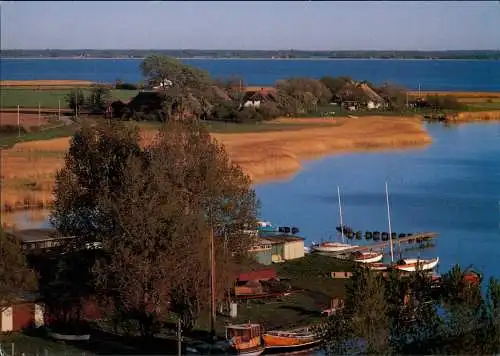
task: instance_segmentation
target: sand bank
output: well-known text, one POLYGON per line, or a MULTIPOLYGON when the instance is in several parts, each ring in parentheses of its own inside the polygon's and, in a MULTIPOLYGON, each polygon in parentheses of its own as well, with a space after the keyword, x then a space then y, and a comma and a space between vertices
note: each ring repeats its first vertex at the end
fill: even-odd
MULTIPOLYGON (((255 183, 290 177, 301 169, 301 161, 329 154, 342 153, 363 150, 374 150, 424 146, 432 141, 419 118, 381 117, 373 116, 354 119, 282 119, 278 121, 285 123, 299 120, 310 123, 311 127, 305 126, 292 130, 252 133, 213 134, 214 138, 225 145, 232 160, 243 168, 255 183), (319 127, 318 122, 324 123, 319 127)), ((41 208, 51 203, 55 173, 64 163, 64 155, 69 146, 69 137, 49 140, 19 143, 12 148, 2 152, 2 209, 20 209, 26 204, 41 208)), ((146 145, 154 137, 155 131, 142 132, 143 141, 146 145)))

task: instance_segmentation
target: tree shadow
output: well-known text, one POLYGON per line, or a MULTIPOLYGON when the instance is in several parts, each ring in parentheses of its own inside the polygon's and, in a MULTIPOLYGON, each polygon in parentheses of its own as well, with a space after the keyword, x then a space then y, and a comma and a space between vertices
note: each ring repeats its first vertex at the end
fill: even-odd
POLYGON ((301 315, 312 316, 317 316, 321 314, 319 311, 315 310, 306 309, 306 308, 300 306, 284 305, 285 306, 280 306, 279 309, 283 309, 292 310, 296 312, 301 315))

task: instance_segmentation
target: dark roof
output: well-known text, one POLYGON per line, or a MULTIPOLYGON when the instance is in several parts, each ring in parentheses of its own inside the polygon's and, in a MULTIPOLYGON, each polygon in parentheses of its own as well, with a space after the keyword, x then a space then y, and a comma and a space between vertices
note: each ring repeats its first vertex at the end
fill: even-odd
POLYGON ((258 91, 247 91, 244 96, 243 99, 244 102, 249 101, 255 101, 276 100, 275 93, 275 91, 271 90, 266 90, 262 89, 258 91))
POLYGON ((273 268, 266 268, 268 269, 263 269, 255 271, 252 271, 240 274, 237 279, 240 282, 244 282, 256 280, 256 281, 263 280, 275 279, 277 278, 277 274, 275 269, 273 268))
POLYGON ((9 233, 19 239, 24 243, 40 242, 56 240, 70 239, 74 237, 65 237, 60 235, 55 229, 49 228, 47 229, 34 229, 18 230, 9 233))
POLYGON ((305 239, 301 237, 293 235, 288 235, 282 234, 284 235, 280 235, 266 236, 266 239, 271 241, 282 242, 283 242, 304 241, 305 239))

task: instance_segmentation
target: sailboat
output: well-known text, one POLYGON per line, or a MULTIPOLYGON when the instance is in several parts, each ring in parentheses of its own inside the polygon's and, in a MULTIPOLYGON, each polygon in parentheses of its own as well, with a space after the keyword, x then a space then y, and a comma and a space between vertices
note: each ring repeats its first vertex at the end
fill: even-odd
MULTIPOLYGON (((391 267, 394 269, 407 272, 414 272, 418 270, 426 271, 431 270, 436 267, 439 262, 439 257, 431 259, 409 258, 404 259, 400 259, 397 263, 394 263, 393 246, 391 225, 390 212, 388 190, 388 186, 386 181, 385 185, 388 222, 389 233, 390 243, 391 263, 391 267)), ((401 249, 399 241, 398 243, 399 248, 399 252, 401 255, 401 249)))
POLYGON ((324 242, 317 244, 313 244, 312 249, 318 252, 339 252, 354 248, 355 247, 360 247, 357 245, 352 245, 345 242, 344 227, 343 223, 342 210, 340 192, 339 186, 337 186, 338 198, 339 207, 340 223, 340 230, 341 234, 342 242, 338 242, 330 241, 324 242))

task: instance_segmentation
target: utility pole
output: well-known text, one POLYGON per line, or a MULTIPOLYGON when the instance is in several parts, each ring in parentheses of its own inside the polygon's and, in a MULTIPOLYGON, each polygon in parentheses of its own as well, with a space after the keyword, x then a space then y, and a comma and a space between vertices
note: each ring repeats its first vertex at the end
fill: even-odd
MULTIPOLYGON (((211 316, 210 327, 212 339, 213 341, 215 338, 215 333, 216 311, 216 307, 215 284, 215 264, 214 241, 214 237, 212 224, 210 224, 210 261, 211 293, 211 316)), ((211 215, 210 218, 211 220, 211 215)))
POLYGON ((59 122, 61 118, 61 112, 60 114, 61 108, 60 98, 58 101, 58 118, 59 122))
POLYGON ((22 136, 21 135, 20 124, 20 108, 18 104, 17 107, 17 116, 18 132, 18 137, 22 136))
POLYGON ((41 107, 39 102, 38 104, 38 127, 40 127, 41 113, 41 107))
POLYGON ((181 356, 182 354, 182 329, 181 318, 178 318, 177 327, 178 348, 178 356, 181 356))

